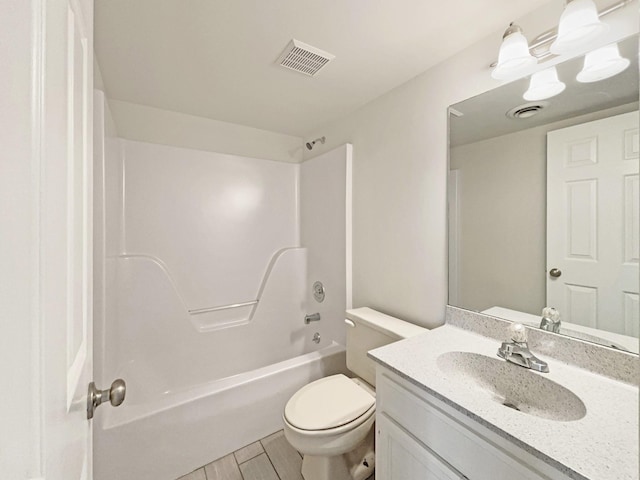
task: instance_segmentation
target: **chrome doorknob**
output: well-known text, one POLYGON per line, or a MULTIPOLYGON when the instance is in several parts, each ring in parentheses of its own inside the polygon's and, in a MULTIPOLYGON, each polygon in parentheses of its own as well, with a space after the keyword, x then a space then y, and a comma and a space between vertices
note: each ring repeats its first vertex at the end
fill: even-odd
POLYGON ((108 400, 112 406, 116 407, 122 404, 125 399, 126 393, 126 382, 122 379, 116 379, 111 385, 110 389, 102 390, 97 389, 94 382, 90 383, 88 388, 87 403, 87 419, 93 419, 95 409, 100 405, 108 400))
POLYGON ((557 269, 558 268, 554 268, 549 271, 549 275, 552 277, 557 278, 561 276, 562 274, 561 270, 557 269))

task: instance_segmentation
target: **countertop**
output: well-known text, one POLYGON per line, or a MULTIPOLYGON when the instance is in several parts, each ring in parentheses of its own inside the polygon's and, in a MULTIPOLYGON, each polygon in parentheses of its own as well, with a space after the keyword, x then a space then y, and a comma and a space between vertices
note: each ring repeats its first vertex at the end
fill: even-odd
POLYGON ((503 407, 473 381, 463 382, 447 375, 437 365, 438 355, 453 351, 463 351, 482 354, 495 359, 499 344, 496 340, 449 325, 445 325, 426 333, 370 351, 369 356, 377 362, 481 424, 572 478, 580 480, 637 480, 639 471, 638 406, 638 387, 614 380, 562 362, 548 356, 539 355, 532 349, 534 354, 549 363, 550 373, 539 373, 523 369, 523 372, 542 375, 570 390, 582 400, 586 407, 586 415, 579 420, 565 422, 545 419, 503 407))

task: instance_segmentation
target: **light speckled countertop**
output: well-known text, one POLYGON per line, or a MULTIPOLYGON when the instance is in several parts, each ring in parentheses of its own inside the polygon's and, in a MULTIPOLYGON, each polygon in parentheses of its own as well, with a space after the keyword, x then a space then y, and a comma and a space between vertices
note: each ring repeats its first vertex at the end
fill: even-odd
POLYGON ((638 449, 638 387, 611 379, 536 353, 532 347, 534 354, 549 363, 550 372, 545 374, 523 369, 523 374, 542 375, 570 390, 583 401, 587 411, 585 416, 579 420, 565 422, 545 419, 510 409, 501 405, 486 394, 480 394, 482 388, 472 381, 463 382, 442 371, 437 364, 437 358, 445 352, 462 351, 482 354, 495 359, 500 342, 450 325, 446 325, 421 335, 370 351, 369 356, 417 386, 559 470, 571 478, 582 480, 637 480, 639 468, 638 449))

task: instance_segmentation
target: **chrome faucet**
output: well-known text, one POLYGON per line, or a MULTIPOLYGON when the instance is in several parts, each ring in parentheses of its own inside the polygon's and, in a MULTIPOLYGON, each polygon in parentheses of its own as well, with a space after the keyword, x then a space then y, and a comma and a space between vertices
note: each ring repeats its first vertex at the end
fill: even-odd
POLYGON ((549 368, 547 363, 539 359, 532 354, 528 347, 526 329, 522 324, 514 323, 511 327, 512 337, 511 342, 503 342, 498 350, 497 355, 505 360, 514 364, 540 372, 545 373, 549 373, 549 368))
POLYGON ((308 324, 313 321, 320 321, 321 319, 320 313, 314 313, 312 314, 307 314, 305 317, 305 324, 308 324))
POLYGON ((560 333, 560 329, 561 323, 560 318, 560 314, 558 310, 552 307, 545 307, 542 312, 542 317, 539 328, 543 330, 549 331, 555 333, 560 333))

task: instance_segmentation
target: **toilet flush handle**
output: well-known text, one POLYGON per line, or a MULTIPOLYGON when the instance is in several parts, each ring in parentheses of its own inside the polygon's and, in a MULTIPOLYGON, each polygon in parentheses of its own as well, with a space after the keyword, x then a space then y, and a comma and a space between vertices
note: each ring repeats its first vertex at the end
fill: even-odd
POLYGON ((351 320, 349 319, 345 319, 345 323, 349 326, 353 328, 357 327, 356 326, 355 323, 351 320))

